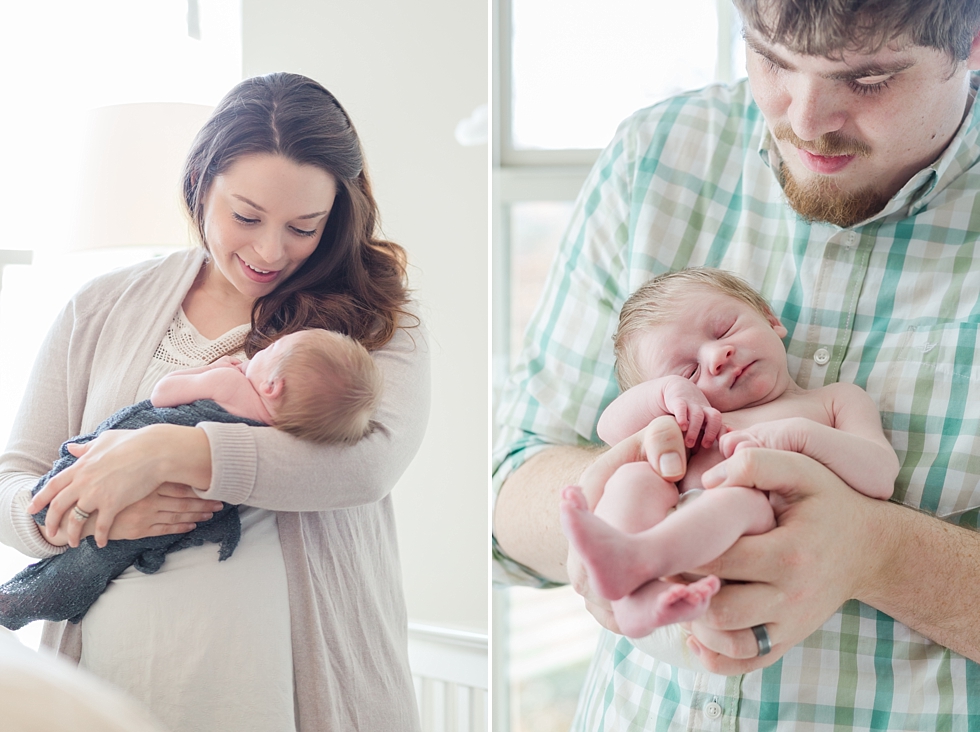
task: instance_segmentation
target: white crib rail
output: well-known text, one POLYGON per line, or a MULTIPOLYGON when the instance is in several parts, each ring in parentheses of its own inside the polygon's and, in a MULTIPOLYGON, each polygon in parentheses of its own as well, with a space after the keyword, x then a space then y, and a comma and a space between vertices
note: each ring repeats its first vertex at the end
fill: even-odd
POLYGON ((409 622, 409 656, 422 723, 423 732, 488 732, 488 640, 487 635, 409 622))

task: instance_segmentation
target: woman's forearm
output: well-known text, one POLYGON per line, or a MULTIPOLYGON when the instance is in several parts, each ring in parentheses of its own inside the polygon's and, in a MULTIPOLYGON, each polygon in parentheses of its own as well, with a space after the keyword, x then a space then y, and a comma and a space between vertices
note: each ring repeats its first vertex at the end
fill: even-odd
POLYGON ((980 572, 980 533, 953 525, 927 514, 889 502, 875 502, 870 507, 886 541, 881 543, 874 580, 864 588, 857 599, 887 614, 934 641, 980 663, 980 626, 977 622, 977 609, 980 605, 980 584, 974 580, 980 572))
POLYGON ((511 558, 532 569, 543 577, 558 582, 568 582, 566 563, 568 547, 560 526, 558 510, 560 489, 571 484, 577 484, 581 475, 600 453, 595 448, 559 446, 546 449, 532 457, 507 478, 498 495, 494 511, 494 535, 502 550, 511 558))
POLYGON ((28 513, 26 508, 30 498, 30 489, 37 483, 37 477, 30 475, 22 476, 19 489, 13 475, 7 474, 0 481, 0 516, 4 517, 0 525, 0 541, 16 549, 25 555, 37 559, 44 559, 61 553, 67 544, 67 540, 62 538, 52 542, 48 539, 47 534, 35 521, 33 516, 28 513))
POLYGON ((161 483, 166 482, 188 485, 201 491, 205 491, 210 487, 212 474, 210 445, 206 432, 201 428, 162 424, 143 428, 151 434, 159 447, 156 458, 159 463, 158 474, 161 483))

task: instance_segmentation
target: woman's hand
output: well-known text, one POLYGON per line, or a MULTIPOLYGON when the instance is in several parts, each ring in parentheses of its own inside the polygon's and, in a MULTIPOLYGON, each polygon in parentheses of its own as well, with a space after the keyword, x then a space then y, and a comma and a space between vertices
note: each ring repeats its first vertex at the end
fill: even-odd
MULTIPOLYGON (((28 510, 33 513, 48 505, 46 523, 60 527, 57 536, 65 538, 70 546, 78 546, 84 527, 94 520, 94 535, 98 546, 105 546, 116 518, 123 510, 147 497, 165 482, 175 482, 206 486, 209 480, 210 458, 206 434, 200 429, 167 425, 154 425, 137 430, 109 430, 87 444, 69 444, 68 450, 79 460, 51 479, 29 504, 28 510), (86 520, 80 520, 74 507, 92 516, 86 520), (202 470, 206 460, 207 471, 202 470)), ((148 527, 145 517, 136 521, 135 526, 148 527)), ((125 533, 134 530, 134 526, 120 530, 125 533)))
MULTIPOLYGON (((185 533, 196 528, 198 522, 206 521, 225 506, 222 502, 198 498, 190 487, 171 483, 164 483, 148 496, 120 511, 113 523, 109 533, 109 540, 125 539, 130 540, 156 536, 185 533)), ((47 541, 56 546, 67 545, 70 525, 79 523, 69 513, 62 520, 56 531, 52 531, 53 524, 47 523, 39 528, 47 541)), ((82 526, 81 538, 94 534, 97 515, 93 514, 82 526)))
MULTIPOLYGON (((601 497, 606 483, 621 465, 633 462, 647 461, 658 474, 666 480, 673 482, 681 479, 686 471, 686 453, 684 436, 673 416, 662 416, 655 419, 644 429, 621 441, 604 453, 582 473, 578 482, 592 511, 601 497)), ((573 588, 585 599, 586 608, 604 627, 618 633, 619 629, 612 614, 610 602, 594 592, 589 581, 586 568, 570 544, 566 568, 573 588)))
POLYGON ((710 672, 733 676, 770 665, 794 646, 819 628, 842 604, 877 582, 885 543, 874 516, 886 503, 860 495, 818 462, 798 453, 756 448, 735 450, 734 456, 706 472, 701 478, 708 490, 720 486, 748 486, 769 492, 778 527, 764 534, 742 537, 724 555, 695 571, 739 582, 726 584, 713 599, 706 614, 690 624, 693 635, 687 643, 710 672), (772 652, 760 657, 752 626, 765 625, 772 643, 772 652))

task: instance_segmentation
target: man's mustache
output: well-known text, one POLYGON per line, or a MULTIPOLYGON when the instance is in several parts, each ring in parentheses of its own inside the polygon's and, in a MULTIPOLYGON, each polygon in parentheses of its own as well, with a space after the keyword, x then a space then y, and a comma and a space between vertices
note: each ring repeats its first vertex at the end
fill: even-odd
POLYGON ((871 153, 871 147, 865 143, 847 137, 839 132, 829 132, 814 140, 804 141, 795 134, 788 123, 780 123, 773 128, 772 133, 775 139, 787 142, 798 148, 820 156, 829 157, 852 155, 863 157, 868 157, 871 153))

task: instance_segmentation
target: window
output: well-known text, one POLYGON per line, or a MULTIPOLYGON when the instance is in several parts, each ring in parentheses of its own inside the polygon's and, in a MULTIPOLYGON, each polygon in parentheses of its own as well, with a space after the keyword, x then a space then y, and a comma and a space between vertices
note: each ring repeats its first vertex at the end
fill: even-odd
MULTIPOLYGON (((495 0, 494 46, 493 293, 494 395, 498 391, 519 351, 525 327, 541 291, 548 268, 570 218, 572 203, 600 149, 611 139, 618 124, 633 111, 684 90, 720 81, 726 83, 744 75, 744 53, 731 0, 692 0, 684 4, 626 0, 495 0)), ((523 588, 495 588, 493 612, 495 653, 494 684, 495 732, 546 732, 568 729, 599 628, 570 588, 542 591, 523 588)))
MULTIPOLYGON (((46 3, 4 3, 0 12, 0 62, 6 70, 4 115, 0 116, 0 134, 10 142, 4 149, 4 176, 0 184, 0 218, 4 223, 4 247, 15 252, 0 252, 0 355, 0 444, 5 444, 36 352, 49 326, 68 298, 83 282, 108 270, 147 258, 146 249, 70 253, 64 247, 72 209, 71 190, 79 184, 75 170, 78 125, 87 109, 112 104, 155 101, 184 102, 212 105, 241 78, 241 20, 238 0, 89 0, 56 0, 46 3)), ((0 580, 7 580, 30 561, 12 549, 0 545, 0 580)), ((25 644, 36 646, 40 636, 39 622, 18 631, 25 644)))

